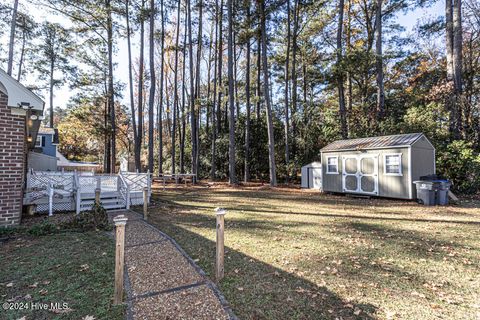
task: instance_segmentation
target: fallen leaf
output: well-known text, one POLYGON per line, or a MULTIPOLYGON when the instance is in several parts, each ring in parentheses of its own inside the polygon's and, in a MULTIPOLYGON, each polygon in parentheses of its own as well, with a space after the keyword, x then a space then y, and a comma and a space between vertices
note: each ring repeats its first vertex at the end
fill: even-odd
POLYGON ((36 288, 38 286, 38 282, 36 282, 31 285, 28 286, 31 288, 36 288))
POLYGON ((50 281, 46 280, 42 282, 43 285, 47 285, 50 284, 50 281))
POLYGON ((245 289, 242 287, 238 287, 237 290, 242 291, 245 289))
POLYGON ((44 289, 42 289, 38 292, 42 295, 46 295, 48 292, 48 290, 44 289))
POLYGON ((6 287, 13 287, 13 282, 11 282, 7 284, 6 287))
POLYGON ((83 316, 82 320, 95 320, 95 317, 90 315, 88 315, 84 317, 83 316))
POLYGON ((354 314, 358 316, 359 315, 361 314, 362 310, 358 308, 355 308, 354 314))

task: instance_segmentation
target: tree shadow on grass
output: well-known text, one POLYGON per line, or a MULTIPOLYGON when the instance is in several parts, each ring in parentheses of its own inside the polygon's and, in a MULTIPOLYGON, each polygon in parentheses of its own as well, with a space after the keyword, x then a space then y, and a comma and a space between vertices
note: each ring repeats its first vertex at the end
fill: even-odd
MULTIPOLYGON (((229 247, 227 242, 225 253, 225 277, 220 284, 220 288, 231 305, 235 313, 242 319, 376 319, 377 306, 359 303, 355 301, 346 301, 324 286, 310 281, 261 261, 229 247)), ((160 213, 150 215, 150 221, 177 241, 192 258, 197 260, 199 264, 206 273, 213 278, 214 270, 215 242, 182 227, 182 222, 173 223, 160 213)), ((215 223, 210 216, 209 223, 205 222, 204 227, 210 227, 214 233, 215 223)))
MULTIPOLYGON (((256 204, 249 205, 245 204, 240 204, 233 206, 226 206, 224 209, 249 213, 299 216, 303 215, 308 216, 328 218, 341 218, 369 220, 402 221, 412 222, 441 223, 457 224, 476 225, 480 225, 480 221, 466 220, 431 219, 425 218, 409 218, 401 217, 405 213, 396 213, 374 210, 370 213, 366 214, 333 213, 317 212, 305 212, 293 211, 289 212, 274 210, 272 210, 266 206, 260 206, 256 204)), ((182 203, 182 205, 176 201, 158 197, 156 202, 169 206, 176 207, 180 207, 185 210, 197 210, 201 209, 206 210, 211 210, 216 207, 215 205, 207 206, 198 204, 192 205, 182 203)), ((324 211, 330 209, 322 207, 320 211, 324 211)), ((338 208, 331 207, 332 210, 338 210, 338 208)), ((191 200, 195 201, 195 197, 191 200)))

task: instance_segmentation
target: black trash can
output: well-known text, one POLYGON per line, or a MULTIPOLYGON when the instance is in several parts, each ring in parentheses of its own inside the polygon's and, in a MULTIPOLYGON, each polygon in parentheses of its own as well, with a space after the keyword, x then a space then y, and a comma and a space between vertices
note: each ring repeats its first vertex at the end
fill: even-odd
POLYGON ((439 184, 438 182, 430 181, 414 181, 414 182, 416 186, 417 198, 417 202, 424 205, 431 206, 435 205, 436 203, 436 193, 439 188, 439 184))
POLYGON ((434 181, 439 183, 439 187, 437 193, 437 199, 436 203, 439 205, 448 205, 449 201, 448 193, 451 185, 450 181, 446 180, 436 180, 438 181, 434 181))

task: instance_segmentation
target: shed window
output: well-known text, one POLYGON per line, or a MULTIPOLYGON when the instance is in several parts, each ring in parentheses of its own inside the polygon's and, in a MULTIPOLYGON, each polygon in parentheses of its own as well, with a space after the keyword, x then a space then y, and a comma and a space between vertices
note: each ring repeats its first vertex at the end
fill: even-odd
POLYGON ((331 157, 327 157, 327 173, 333 174, 337 174, 338 172, 338 157, 336 156, 329 156, 331 157))
POLYGON ((385 161, 385 174, 388 175, 402 175, 402 169, 401 154, 386 154, 384 159, 385 161))

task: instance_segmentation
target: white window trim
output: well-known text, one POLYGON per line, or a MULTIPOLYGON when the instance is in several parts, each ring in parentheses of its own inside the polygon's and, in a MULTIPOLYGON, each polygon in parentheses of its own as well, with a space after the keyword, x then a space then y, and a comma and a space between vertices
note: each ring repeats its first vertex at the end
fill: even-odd
POLYGON ((338 156, 327 156, 326 159, 326 174, 339 174, 338 168, 339 170, 338 156), (329 171, 329 163, 328 163, 330 158, 335 158, 337 163, 336 166, 336 171, 329 171))
POLYGON ((402 153, 389 153, 383 155, 384 174, 384 175, 391 176, 403 176, 403 170, 402 157, 402 153), (399 156, 399 173, 387 173, 387 162, 386 160, 387 156, 399 156))
POLYGON ((37 135, 37 137, 35 143, 35 147, 44 147, 43 142, 43 140, 42 135, 37 135), (39 145, 38 143, 39 141, 39 145))

